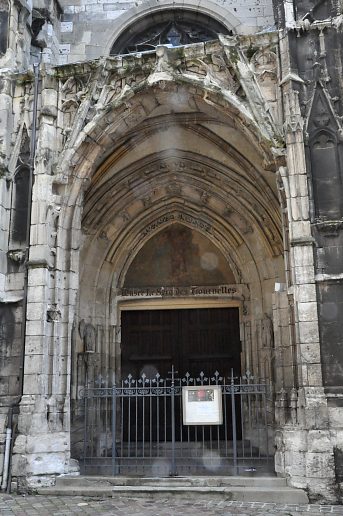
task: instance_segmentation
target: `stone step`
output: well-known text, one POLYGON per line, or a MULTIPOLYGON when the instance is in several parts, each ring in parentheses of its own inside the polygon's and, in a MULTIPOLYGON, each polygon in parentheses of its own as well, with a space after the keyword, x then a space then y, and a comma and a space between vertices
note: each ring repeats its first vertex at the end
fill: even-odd
POLYGON ((138 486, 128 485, 121 486, 108 484, 107 486, 90 484, 89 486, 66 485, 37 489, 37 494, 42 495, 80 496, 97 497, 126 497, 133 498, 142 497, 152 499, 160 499, 161 496, 168 497, 177 497, 191 499, 199 499, 199 497, 208 499, 215 498, 219 498, 225 500, 257 502, 265 502, 287 504, 308 504, 308 498, 304 491, 295 489, 288 487, 260 486, 256 487, 248 486, 235 486, 219 487, 213 486, 199 487, 186 485, 182 486, 176 486, 171 484, 165 486, 157 485, 142 485, 138 486))
MULTIPOLYGON (((252 477, 259 476, 274 476, 274 465, 272 461, 264 458, 255 459, 254 457, 246 459, 240 459, 235 469, 232 458, 224 457, 208 457, 175 457, 175 469, 177 476, 185 477, 190 476, 207 476, 211 474, 218 476, 231 476, 236 475, 252 477)), ((126 458, 116 457, 115 462, 110 458, 89 458, 80 460, 80 474, 86 476, 107 476, 168 477, 171 470, 171 459, 162 457, 126 458)))
POLYGON ((262 477, 256 476, 252 477, 242 476, 191 476, 183 477, 179 476, 175 477, 148 477, 126 476, 62 476, 57 478, 56 483, 56 487, 69 486, 77 487, 104 486, 182 486, 205 487, 228 487, 232 486, 251 487, 264 487, 266 486, 276 488, 287 487, 286 479, 274 476, 262 477))

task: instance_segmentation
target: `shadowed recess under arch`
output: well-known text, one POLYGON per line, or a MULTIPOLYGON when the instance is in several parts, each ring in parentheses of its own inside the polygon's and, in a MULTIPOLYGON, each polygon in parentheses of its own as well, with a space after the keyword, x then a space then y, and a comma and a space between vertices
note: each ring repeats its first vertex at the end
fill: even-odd
POLYGON ((137 254, 129 268, 124 283, 124 287, 151 287, 205 285, 232 284, 236 282, 233 273, 223 255, 210 240, 197 231, 177 223, 164 229, 152 237, 137 254))

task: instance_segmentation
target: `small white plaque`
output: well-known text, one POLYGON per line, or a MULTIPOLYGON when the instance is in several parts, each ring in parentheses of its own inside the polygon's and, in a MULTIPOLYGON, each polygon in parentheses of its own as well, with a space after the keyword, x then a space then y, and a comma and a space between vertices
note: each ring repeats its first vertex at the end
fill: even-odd
POLYGON ((63 33, 69 32, 73 32, 73 22, 61 22, 60 27, 61 32, 65 32, 63 33))
POLYGON ((62 55, 66 55, 70 54, 70 44, 60 44, 59 47, 59 54, 62 55))
POLYGON ((188 386, 182 388, 183 416, 183 425, 221 425, 223 421, 222 408, 222 391, 221 386, 211 385, 206 385, 202 386, 188 386))

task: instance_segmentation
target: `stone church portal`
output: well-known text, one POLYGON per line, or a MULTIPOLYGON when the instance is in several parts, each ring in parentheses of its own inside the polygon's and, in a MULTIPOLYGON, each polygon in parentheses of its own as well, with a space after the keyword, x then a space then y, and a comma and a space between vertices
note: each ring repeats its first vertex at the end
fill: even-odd
POLYGON ((239 474, 247 465, 245 451, 268 462, 268 471, 284 477, 291 486, 305 489, 312 500, 341 502, 343 439, 342 386, 342 155, 342 86, 335 78, 341 77, 341 11, 336 1, 239 1, 186 0, 180 5, 169 0, 111 3, 104 0, 52 1, 46 5, 0 0, 0 444, 2 488, 14 479, 22 491, 54 483, 60 475, 79 474, 86 465, 92 473, 116 475, 133 472, 132 463, 140 458, 135 475, 172 456, 171 469, 158 474, 203 472, 203 463, 216 457, 217 474, 239 474), (183 425, 182 401, 189 399, 202 417, 220 400, 222 413, 216 428, 183 425), (189 397, 181 393, 184 386, 194 389, 189 397))

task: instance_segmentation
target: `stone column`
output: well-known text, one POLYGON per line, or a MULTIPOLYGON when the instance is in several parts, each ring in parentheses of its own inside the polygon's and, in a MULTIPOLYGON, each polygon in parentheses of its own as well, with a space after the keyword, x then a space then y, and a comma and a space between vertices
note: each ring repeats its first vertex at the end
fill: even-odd
POLYGON ((43 71, 42 78, 41 105, 39 117, 39 134, 34 171, 34 182, 32 196, 30 243, 28 269, 28 282, 23 390, 18 423, 18 436, 14 447, 13 474, 21 480, 23 489, 37 485, 49 485, 54 482, 55 475, 70 472, 69 395, 69 384, 68 380, 70 352, 67 341, 71 339, 71 333, 69 321, 69 308, 63 312, 60 307, 60 289, 62 273, 56 259, 56 229, 59 210, 59 196, 54 195, 52 170, 53 154, 56 150, 56 130, 55 126, 57 98, 57 88, 53 78, 43 71))
MULTIPOLYGON (((297 88, 302 84, 301 79, 287 73, 287 56, 283 55, 282 60, 284 78, 282 82, 285 118, 285 130, 287 150, 287 168, 280 169, 286 195, 289 224, 290 256, 290 283, 287 293, 293 296, 296 349, 296 366, 297 375, 295 379, 297 391, 286 391, 286 406, 285 423, 281 425, 277 433, 276 443, 277 472, 289 476, 289 483, 294 486, 308 489, 317 499, 321 497, 326 500, 335 500, 334 482, 333 452, 329 434, 327 404, 324 393, 322 377, 314 261, 314 240, 311 233, 310 220, 308 178, 305 157, 303 129, 303 121, 300 111, 297 88), (296 395, 298 399, 297 419, 290 409, 294 406, 296 395)), ((281 41, 281 50, 285 53, 285 41, 281 41)))

